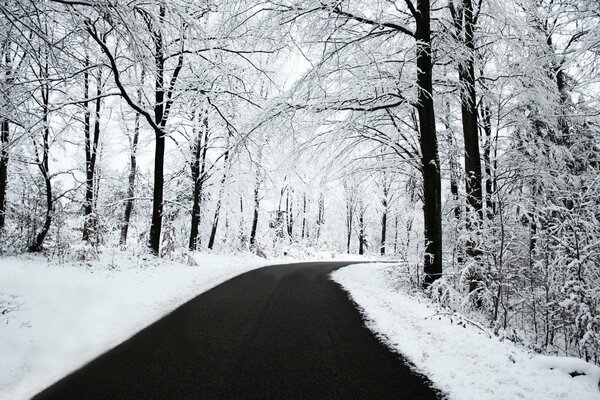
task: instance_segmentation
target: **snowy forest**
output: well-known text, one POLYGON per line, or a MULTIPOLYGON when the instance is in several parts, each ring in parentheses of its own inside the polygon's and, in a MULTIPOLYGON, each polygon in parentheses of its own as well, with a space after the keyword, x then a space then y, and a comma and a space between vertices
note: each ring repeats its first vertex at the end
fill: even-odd
POLYGON ((596 0, 128 0, 0 0, 0 254, 40 253, 52 260, 92 260, 113 247, 144 257, 186 262, 196 251, 230 254, 249 251, 263 258, 338 253, 393 260, 398 264, 387 277, 392 284, 422 290, 447 310, 468 315, 500 336, 542 353, 573 356, 598 364, 600 358, 600 3, 596 0))

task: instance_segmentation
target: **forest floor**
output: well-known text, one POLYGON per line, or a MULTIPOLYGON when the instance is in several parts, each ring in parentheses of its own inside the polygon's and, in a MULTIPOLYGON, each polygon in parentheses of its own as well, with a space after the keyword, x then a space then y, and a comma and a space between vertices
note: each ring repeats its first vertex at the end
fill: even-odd
POLYGON ((448 394, 449 400, 514 400, 518 399, 537 400, 585 400, 600 399, 600 368, 576 358, 535 355, 507 341, 502 341, 476 322, 454 313, 448 313, 417 292, 409 294, 391 287, 388 272, 390 264, 370 264, 366 265, 353 265, 334 272, 331 277, 348 292, 361 311, 368 327, 391 349, 401 354, 411 362, 416 370, 429 378, 435 387, 448 394))

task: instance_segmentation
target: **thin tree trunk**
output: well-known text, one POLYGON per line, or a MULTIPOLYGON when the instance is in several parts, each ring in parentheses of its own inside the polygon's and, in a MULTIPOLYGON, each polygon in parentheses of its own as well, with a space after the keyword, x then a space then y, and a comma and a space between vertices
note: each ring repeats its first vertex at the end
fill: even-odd
POLYGON ((228 174, 229 160, 229 144, 231 135, 230 131, 227 138, 226 147, 226 151, 224 155, 224 170, 220 185, 217 202, 215 209, 211 231, 208 244, 208 248, 212 250, 215 242, 218 225, 222 199, 228 174))
POLYGON ((398 240, 398 213, 396 212, 394 216, 394 254, 397 254, 398 240))
POLYGON ((434 110, 433 98, 430 18, 430 5, 429 0, 418 0, 416 17, 417 66, 418 103, 417 107, 419 119, 420 139, 420 146, 422 158, 425 244, 424 270, 425 276, 424 285, 428 286, 442 275, 442 229, 441 206, 441 187, 440 168, 434 110))
POLYGON ((485 177, 485 192, 486 214, 490 220, 495 214, 495 205, 493 199, 494 184, 493 183, 493 169, 491 157, 492 141, 491 113, 489 105, 482 105, 482 115, 483 129, 485 136, 484 155, 485 177))
POLYGON ((306 227, 306 209, 307 203, 306 196, 306 192, 304 192, 303 195, 303 199, 302 218, 301 237, 303 239, 307 236, 306 227))
POLYGON ((353 208, 351 204, 350 205, 350 200, 347 200, 347 218, 346 222, 347 232, 347 253, 350 254, 351 240, 352 229, 353 217, 353 208))
POLYGON ((384 179, 383 185, 383 190, 382 207, 383 207, 381 227, 381 237, 380 254, 385 256, 386 250, 386 239, 387 229, 388 207, 388 201, 389 189, 387 185, 387 181, 388 180, 384 179))
POLYGON ((286 211, 287 229, 287 233, 290 238, 292 238, 293 234, 293 225, 294 221, 293 214, 293 188, 290 186, 287 191, 286 198, 286 211))
POLYGON ((363 255, 365 250, 365 234, 364 217, 365 211, 362 204, 360 205, 359 214, 359 219, 358 224, 359 222, 358 243, 358 253, 359 255, 363 255))
POLYGON ((256 168, 255 182, 253 194, 254 205, 253 212, 253 216, 250 234, 249 243, 251 248, 254 248, 256 245, 256 235, 258 223, 259 216, 260 202, 260 188, 262 179, 260 170, 261 166, 262 158, 262 148, 259 148, 259 150, 256 168))
POLYGON ((316 240, 318 240, 321 234, 322 226, 324 222, 324 196, 322 192, 319 197, 318 211, 317 222, 317 227, 315 236, 316 240))

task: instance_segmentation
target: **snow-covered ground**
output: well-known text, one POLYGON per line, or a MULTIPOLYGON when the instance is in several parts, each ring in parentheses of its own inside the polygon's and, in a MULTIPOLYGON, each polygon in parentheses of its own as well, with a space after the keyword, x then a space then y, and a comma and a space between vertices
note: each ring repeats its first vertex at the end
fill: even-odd
POLYGON ((40 257, 0 257, 0 400, 18 400, 28 398, 58 379, 116 345, 193 297, 241 273, 265 265, 266 260, 251 256, 223 256, 200 254, 193 256, 197 265, 191 266, 149 258, 145 259, 117 251, 107 250, 102 253, 100 260, 84 265, 77 263, 58 265, 40 257))
POLYGON ((427 376, 437 388, 448 394, 450 400, 507 400, 528 399, 552 400, 557 399, 576 400, 600 399, 599 384, 600 368, 579 359, 563 357, 535 356, 508 342, 502 342, 482 329, 457 316, 444 315, 443 311, 425 298, 413 297, 395 290, 389 286, 384 273, 389 264, 358 264, 335 271, 331 277, 348 291, 363 313, 368 327, 374 332, 391 348, 405 356, 415 366, 416 370, 427 376))

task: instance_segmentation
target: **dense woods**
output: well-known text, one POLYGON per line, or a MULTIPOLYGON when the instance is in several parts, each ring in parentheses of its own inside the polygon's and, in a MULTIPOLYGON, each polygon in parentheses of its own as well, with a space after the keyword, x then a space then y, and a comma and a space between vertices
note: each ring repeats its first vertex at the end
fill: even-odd
POLYGON ((542 352, 573 355, 598 363, 600 355, 600 42, 600 4, 595 0, 522 0, 240 1, 1 0, 0 5, 0 251, 4 254, 42 252, 49 257, 93 258, 105 248, 120 247, 135 253, 185 260, 190 251, 253 252, 264 257, 287 254, 302 256, 320 252, 383 255, 399 262, 389 279, 396 284, 423 288, 449 310, 468 313, 493 328, 495 333, 542 352))

